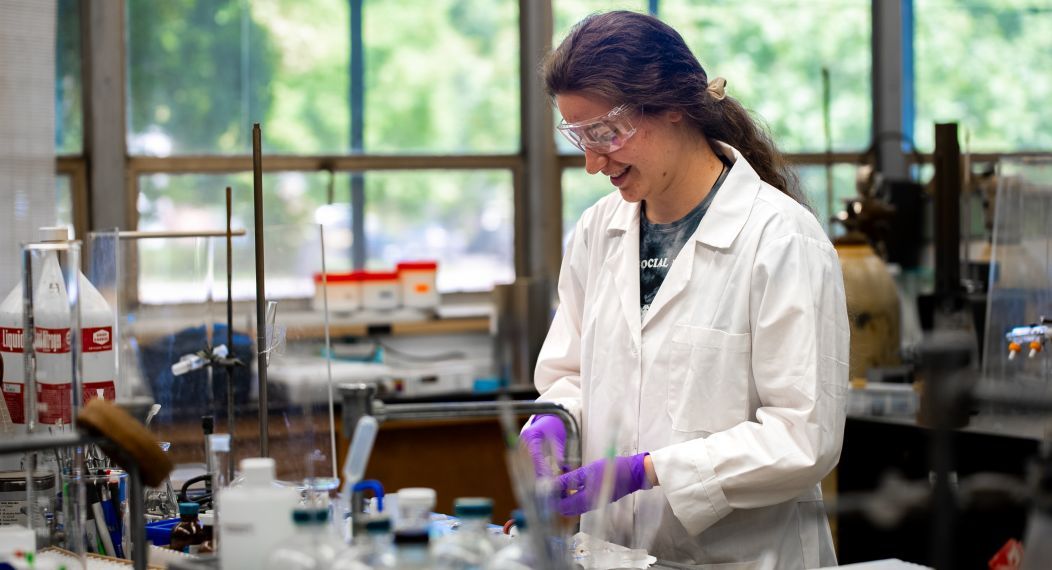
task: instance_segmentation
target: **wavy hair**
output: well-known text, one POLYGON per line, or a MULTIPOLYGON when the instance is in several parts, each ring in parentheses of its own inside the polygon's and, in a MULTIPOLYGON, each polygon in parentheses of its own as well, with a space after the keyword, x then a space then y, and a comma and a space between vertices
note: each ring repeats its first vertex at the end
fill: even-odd
POLYGON ((706 137, 724 142, 738 149, 763 180, 806 206, 797 175, 776 147, 767 130, 735 99, 729 96, 718 100, 708 92, 709 82, 706 72, 678 32, 654 16, 629 11, 613 11, 590 15, 575 25, 565 39, 545 58, 541 70, 548 96, 553 98, 558 94, 576 92, 591 94, 619 104, 630 104, 644 112, 681 111, 697 131, 706 137))

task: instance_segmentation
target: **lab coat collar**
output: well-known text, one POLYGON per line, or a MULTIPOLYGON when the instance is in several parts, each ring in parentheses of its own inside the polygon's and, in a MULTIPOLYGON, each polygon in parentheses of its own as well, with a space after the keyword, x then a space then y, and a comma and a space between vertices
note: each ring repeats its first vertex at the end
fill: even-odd
MULTIPOLYGON (((744 226, 762 182, 760 178, 738 150, 720 141, 714 141, 717 151, 732 157, 733 165, 725 180, 693 235, 693 239, 714 248, 725 249, 731 245, 744 226)), ((640 203, 620 202, 607 227, 607 233, 625 234, 631 228, 638 228, 640 212, 640 203)))

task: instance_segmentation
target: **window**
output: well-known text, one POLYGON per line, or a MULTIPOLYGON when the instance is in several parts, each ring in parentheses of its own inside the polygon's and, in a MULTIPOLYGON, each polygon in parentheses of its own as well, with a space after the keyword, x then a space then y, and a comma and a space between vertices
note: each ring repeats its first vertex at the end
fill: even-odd
MULTIPOLYGON (((345 154, 350 148, 350 17, 348 0, 260 0, 249 3, 238 0, 154 2, 150 0, 128 0, 128 145, 131 155, 247 154, 251 147, 251 123, 262 123, 264 152, 283 154, 345 154)), ((496 154, 517 152, 519 141, 518 19, 516 1, 414 0, 410 2, 366 1, 363 8, 365 75, 364 147, 368 153, 496 154)))
POLYGON ((55 152, 61 155, 77 155, 83 153, 83 123, 81 53, 81 4, 79 0, 59 0, 57 4, 55 61, 56 73, 55 152))
POLYGON ((702 3, 688 0, 662 0, 659 5, 659 16, 680 31, 710 77, 722 76, 728 80, 727 92, 769 125, 777 145, 784 152, 814 152, 823 150, 822 67, 830 69, 832 145, 835 149, 860 150, 868 146, 871 129, 871 11, 869 0, 760 0, 749 2, 702 3))
POLYGON ((435 259, 439 261, 437 289, 442 292, 485 291, 496 285, 514 281, 513 185, 511 171, 488 170, 456 171, 426 171, 404 172, 373 172, 365 175, 366 191, 365 222, 368 268, 393 268, 398 261, 420 259, 435 259))
POLYGON ((1052 110, 1047 103, 1052 97, 1052 78, 1048 71, 1052 66, 1052 6, 1045 0, 915 0, 914 19, 916 106, 915 138, 919 147, 929 151, 934 147, 934 122, 959 122, 961 129, 961 144, 965 144, 965 132, 969 133, 971 150, 983 152, 1046 150, 1052 147, 1052 110))

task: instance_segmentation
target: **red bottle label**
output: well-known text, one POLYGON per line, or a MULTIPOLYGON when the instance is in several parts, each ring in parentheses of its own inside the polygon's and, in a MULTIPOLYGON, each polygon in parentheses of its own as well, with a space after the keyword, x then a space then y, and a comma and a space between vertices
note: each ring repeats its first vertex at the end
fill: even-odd
POLYGON ((0 352, 18 353, 22 353, 24 341, 23 332, 21 328, 0 327, 0 352))
POLYGON ((34 340, 34 348, 38 353, 51 354, 65 353, 70 351, 71 339, 71 330, 68 328, 56 329, 37 327, 34 340))
POLYGON ((94 328, 86 328, 82 329, 82 351, 86 353, 107 351, 112 350, 113 346, 112 341, 112 327, 96 327, 94 328))

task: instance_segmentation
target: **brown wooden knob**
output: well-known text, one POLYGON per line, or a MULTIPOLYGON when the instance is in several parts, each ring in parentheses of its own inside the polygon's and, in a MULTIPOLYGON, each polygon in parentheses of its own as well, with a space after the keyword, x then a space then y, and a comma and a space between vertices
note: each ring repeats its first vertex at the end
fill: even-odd
POLYGON ((103 399, 93 399, 85 405, 77 416, 78 426, 90 433, 104 436, 109 442, 99 445, 116 463, 127 471, 131 466, 126 461, 133 461, 138 465, 143 482, 147 485, 153 487, 159 486, 173 469, 173 464, 159 446, 157 441, 147 428, 118 406, 103 399), (118 449, 124 453, 112 453, 118 449))

